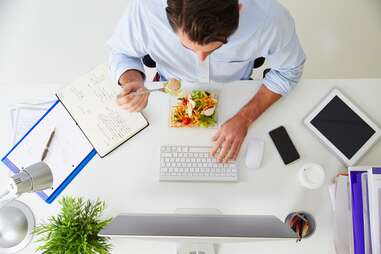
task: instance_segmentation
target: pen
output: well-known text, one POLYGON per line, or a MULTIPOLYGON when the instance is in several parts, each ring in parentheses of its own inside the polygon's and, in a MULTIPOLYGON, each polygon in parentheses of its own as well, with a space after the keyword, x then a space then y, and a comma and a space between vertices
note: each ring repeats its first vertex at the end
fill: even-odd
POLYGON ((50 145, 54 136, 55 132, 55 127, 54 129, 50 135, 50 136, 46 145, 44 149, 43 153, 41 157, 41 161, 43 161, 46 157, 48 153, 50 145))

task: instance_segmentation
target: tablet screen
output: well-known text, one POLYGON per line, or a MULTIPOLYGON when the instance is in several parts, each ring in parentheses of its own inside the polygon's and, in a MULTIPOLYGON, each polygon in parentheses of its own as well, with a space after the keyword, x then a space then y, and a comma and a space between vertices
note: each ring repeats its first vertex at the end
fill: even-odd
POLYGON ((339 150, 350 160, 356 152, 375 134, 375 130, 373 129, 336 95, 311 121, 311 124, 335 146, 339 150))

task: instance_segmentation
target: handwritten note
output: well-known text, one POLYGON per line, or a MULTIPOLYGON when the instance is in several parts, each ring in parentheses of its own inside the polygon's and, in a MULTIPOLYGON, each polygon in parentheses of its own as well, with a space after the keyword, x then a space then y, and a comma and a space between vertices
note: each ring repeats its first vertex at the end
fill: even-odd
POLYGON ((57 93, 57 95, 97 151, 100 156, 104 156, 148 125, 148 123, 141 113, 131 113, 119 108, 116 103, 116 98, 121 89, 117 85, 111 82, 108 76, 107 66, 102 65, 65 87, 61 92, 57 93))

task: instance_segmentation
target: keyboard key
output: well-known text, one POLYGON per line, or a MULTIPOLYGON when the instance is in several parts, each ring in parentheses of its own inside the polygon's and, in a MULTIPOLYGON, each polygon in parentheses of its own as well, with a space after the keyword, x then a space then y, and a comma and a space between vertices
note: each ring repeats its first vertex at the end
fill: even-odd
POLYGON ((189 152, 194 153, 209 153, 211 149, 212 148, 204 147, 200 147, 192 146, 190 147, 189 148, 189 152))

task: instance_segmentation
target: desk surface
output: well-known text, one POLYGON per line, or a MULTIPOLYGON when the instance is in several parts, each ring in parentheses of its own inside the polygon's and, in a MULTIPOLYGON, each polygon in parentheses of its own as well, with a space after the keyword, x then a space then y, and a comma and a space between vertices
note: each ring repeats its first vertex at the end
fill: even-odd
MULTIPOLYGON (((226 214, 274 214, 283 220, 289 212, 301 210, 310 212, 317 220, 317 228, 314 235, 298 244, 291 242, 265 242, 225 244, 221 246, 219 253, 334 253, 332 215, 328 192, 326 186, 318 190, 305 190, 299 184, 296 177, 299 168, 306 162, 316 162, 322 164, 328 176, 326 183, 343 167, 339 160, 330 152, 304 127, 302 120, 321 99, 334 87, 339 88, 381 127, 381 112, 379 108, 379 95, 381 91, 381 79, 361 79, 357 80, 303 80, 292 93, 283 98, 258 119, 249 132, 248 137, 258 137, 265 140, 265 153, 262 167, 257 170, 248 170, 243 167, 240 171, 240 182, 231 184, 217 183, 162 183, 158 182, 159 145, 165 143, 175 143, 178 138, 184 143, 191 139, 193 144, 205 144, 215 130, 169 130, 167 118, 168 98, 164 95, 152 95, 145 113, 150 122, 149 127, 104 159, 95 158, 62 194, 104 199, 108 206, 106 215, 111 216, 123 212, 142 212, 171 213, 177 208, 217 208, 226 214), (267 133, 278 125, 285 125, 301 155, 301 159, 292 165, 284 166, 267 133)), ((2 87, 2 98, 0 102, 0 150, 3 155, 9 148, 12 136, 9 109, 16 104, 45 98, 61 87, 60 85, 39 85, 30 86, 26 85, 2 87)), ((223 102, 220 117, 221 121, 226 120, 255 93, 261 83, 252 81, 224 85, 219 99, 223 102)), ((119 239, 112 241, 114 248, 113 253, 175 253, 176 246, 172 243, 158 242, 143 242, 136 240, 119 239)), ((52 205, 47 205, 35 195, 25 195, 20 199, 30 205, 39 223, 58 211, 57 201, 52 205)), ((377 143, 360 161, 359 164, 380 164, 381 144, 377 143)), ((0 169, 0 185, 4 184, 8 170, 1 164, 0 169)), ((36 245, 32 243, 22 253, 32 253, 36 245)))

